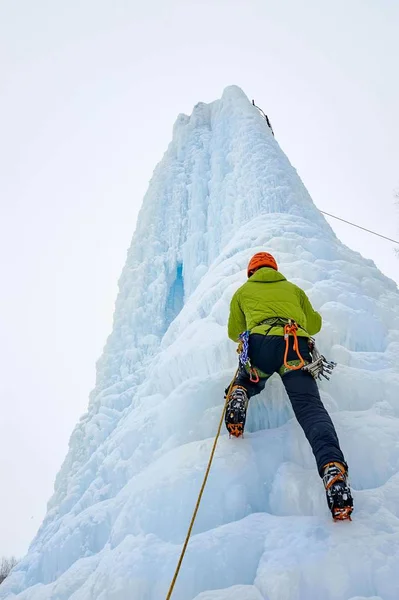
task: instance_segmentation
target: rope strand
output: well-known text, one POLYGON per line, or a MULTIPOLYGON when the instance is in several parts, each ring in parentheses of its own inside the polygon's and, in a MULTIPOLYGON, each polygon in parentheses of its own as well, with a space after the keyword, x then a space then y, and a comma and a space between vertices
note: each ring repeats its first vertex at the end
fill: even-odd
POLYGON ((355 227, 365 231, 382 238, 397 244, 399 244, 399 241, 396 240, 383 235, 353 223, 339 217, 333 215, 324 211, 320 210, 321 213, 341 221, 355 227))
POLYGON ((238 374, 238 368, 232 380, 228 390, 223 408, 221 417, 216 435, 214 441, 210 456, 203 481, 192 517, 183 546, 175 572, 167 595, 165 600, 170 600, 180 569, 185 553, 191 534, 199 507, 209 474, 216 448, 217 443, 221 430, 224 418, 225 411, 229 398, 230 393, 235 380, 238 374))

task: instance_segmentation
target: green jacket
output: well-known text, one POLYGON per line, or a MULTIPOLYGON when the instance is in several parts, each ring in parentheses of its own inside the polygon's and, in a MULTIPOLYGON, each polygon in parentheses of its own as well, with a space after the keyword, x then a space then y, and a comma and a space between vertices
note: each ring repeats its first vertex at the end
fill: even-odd
POLYGON ((281 273, 271 268, 264 267, 257 270, 235 293, 231 301, 228 325, 228 332, 229 338, 236 342, 239 340, 239 334, 246 330, 255 333, 275 335, 284 335, 283 326, 278 326, 271 329, 269 324, 259 325, 263 320, 273 317, 280 317, 295 320, 300 327, 297 332, 298 336, 308 337, 320 332, 322 321, 320 314, 314 310, 308 298, 303 290, 294 284, 289 282, 281 273))

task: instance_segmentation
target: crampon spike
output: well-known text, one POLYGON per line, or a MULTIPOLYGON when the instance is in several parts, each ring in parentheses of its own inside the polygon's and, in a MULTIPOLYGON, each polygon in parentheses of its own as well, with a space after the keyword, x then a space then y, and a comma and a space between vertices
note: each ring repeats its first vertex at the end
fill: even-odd
POLYGON ((230 437, 232 436, 237 438, 239 437, 243 437, 244 428, 242 423, 235 424, 233 423, 228 423, 227 426, 228 432, 229 430, 230 437))
POLYGON ((338 508, 334 508, 333 511, 333 520, 336 521, 342 521, 347 520, 352 521, 351 516, 352 510, 353 512, 353 507, 349 506, 348 507, 338 508))

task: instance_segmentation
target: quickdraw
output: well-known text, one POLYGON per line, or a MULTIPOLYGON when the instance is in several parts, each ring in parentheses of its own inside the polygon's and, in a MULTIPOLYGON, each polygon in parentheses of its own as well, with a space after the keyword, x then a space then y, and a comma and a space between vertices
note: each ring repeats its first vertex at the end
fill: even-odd
POLYGON ((297 334, 298 326, 296 322, 290 319, 289 319, 287 324, 284 325, 284 337, 286 344, 285 343, 284 363, 284 367, 289 370, 298 370, 303 368, 306 364, 303 358, 300 353, 297 334), (287 362, 289 347, 289 336, 293 334, 294 342, 293 349, 297 354, 300 361, 298 365, 292 365, 287 362))
POLYGON ((327 360, 323 355, 321 355, 316 346, 314 338, 309 338, 309 350, 311 354, 313 361, 303 367, 303 370, 308 372, 316 379, 321 380, 321 376, 328 380, 330 379, 329 374, 330 376, 333 370, 337 365, 336 362, 327 360))
POLYGON ((239 353, 239 363, 249 374, 250 381, 253 383, 258 383, 260 378, 255 368, 252 367, 249 357, 249 339, 250 331, 247 330, 240 334, 239 337, 240 341, 237 350, 238 355, 239 353))

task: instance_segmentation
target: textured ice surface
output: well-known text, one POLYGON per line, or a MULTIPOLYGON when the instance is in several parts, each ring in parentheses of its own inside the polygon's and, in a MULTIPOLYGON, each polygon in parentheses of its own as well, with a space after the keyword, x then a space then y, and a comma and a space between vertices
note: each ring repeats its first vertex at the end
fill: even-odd
POLYGON ((204 472, 222 408, 223 391, 236 367, 236 350, 225 334, 230 296, 245 279, 245 268, 250 255, 259 250, 272 251, 286 277, 304 288, 325 322, 317 341, 322 352, 339 363, 330 383, 320 383, 322 398, 334 419, 349 466, 356 504, 353 523, 332 524, 310 448, 295 420, 279 379, 273 377, 262 394, 250 402, 246 439, 230 440, 223 432, 189 546, 173 596, 174 600, 399 600, 399 295, 397 287, 370 262, 341 244, 314 204, 262 118, 239 89, 231 87, 214 104, 197 104, 191 117, 179 116, 171 143, 150 184, 121 279, 112 332, 98 365, 97 383, 87 411, 72 433, 69 452, 59 474, 44 522, 26 556, 0 588, 0 597, 22 600, 160 600, 166 596, 204 472))

